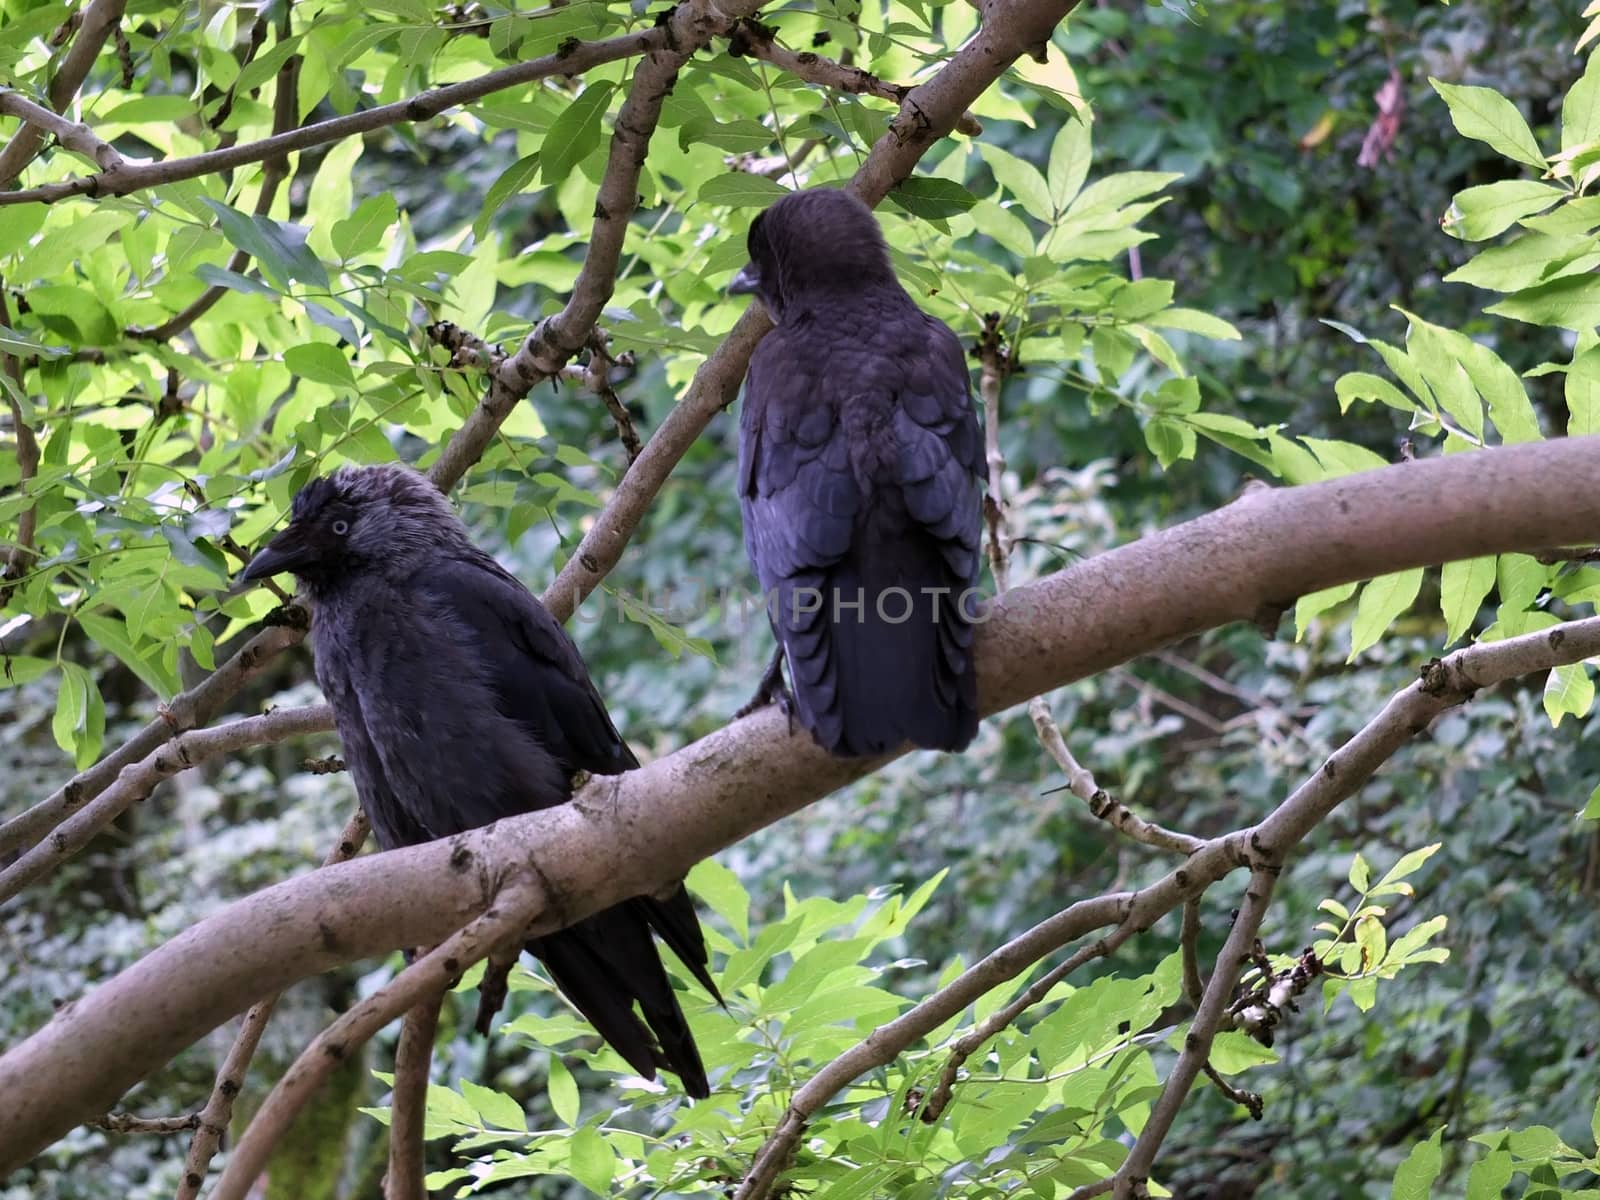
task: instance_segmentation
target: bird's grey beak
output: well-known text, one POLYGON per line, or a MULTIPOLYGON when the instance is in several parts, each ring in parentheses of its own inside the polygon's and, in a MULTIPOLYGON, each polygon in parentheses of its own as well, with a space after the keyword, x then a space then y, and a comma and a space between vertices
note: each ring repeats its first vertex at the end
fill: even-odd
POLYGON ((286 572, 295 573, 310 562, 314 553, 301 531, 291 524, 275 537, 250 560, 239 577, 240 584, 268 578, 286 572))
POLYGON ((761 278, 759 269, 753 261, 748 263, 736 274, 727 287, 728 294, 735 295, 752 294, 758 292, 761 284, 761 278))

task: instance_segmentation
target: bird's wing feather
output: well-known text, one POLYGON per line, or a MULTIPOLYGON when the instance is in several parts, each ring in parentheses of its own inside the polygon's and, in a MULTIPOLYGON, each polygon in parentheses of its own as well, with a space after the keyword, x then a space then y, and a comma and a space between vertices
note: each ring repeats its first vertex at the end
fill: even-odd
POLYGON ((639 765, 609 717, 575 645, 554 618, 522 584, 486 555, 443 559, 429 574, 424 586, 435 592, 473 637, 481 641, 490 679, 504 715, 524 726, 569 772, 580 769, 601 774, 615 774, 639 765))

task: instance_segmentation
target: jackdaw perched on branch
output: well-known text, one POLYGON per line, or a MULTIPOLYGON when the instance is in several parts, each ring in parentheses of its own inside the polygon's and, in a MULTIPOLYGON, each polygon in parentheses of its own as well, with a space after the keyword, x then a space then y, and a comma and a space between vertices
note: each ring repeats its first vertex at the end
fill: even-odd
POLYGON ((972 623, 980 553, 983 452, 962 346, 946 324, 922 312, 894 275, 882 232, 868 206, 848 192, 822 188, 786 195, 755 219, 748 234, 749 261, 728 290, 759 295, 776 326, 751 356, 740 426, 740 492, 747 552, 762 587, 779 647, 751 708, 782 692, 781 660, 789 662, 793 711, 819 744, 836 755, 877 755, 904 744, 960 751, 974 738, 978 721, 972 623))
MULTIPOLYGON (((565 803, 576 771, 616 775, 639 764, 616 730, 573 642, 538 600, 473 542, 445 498, 427 479, 406 467, 341 468, 306 485, 294 498, 291 523, 251 560, 242 576, 247 581, 289 571, 297 577, 313 604, 312 639, 317 680, 334 711, 346 761, 381 848, 386 850, 460 833, 506 816, 565 803)), ((526 945, 544 963, 560 989, 635 1070, 652 1080, 658 1067, 677 1073, 691 1097, 710 1094, 701 1058, 650 934, 656 931, 720 1003, 692 902, 681 883, 669 898, 637 897, 526 945)), ((496 1004, 478 1015, 484 1033, 496 1004)))

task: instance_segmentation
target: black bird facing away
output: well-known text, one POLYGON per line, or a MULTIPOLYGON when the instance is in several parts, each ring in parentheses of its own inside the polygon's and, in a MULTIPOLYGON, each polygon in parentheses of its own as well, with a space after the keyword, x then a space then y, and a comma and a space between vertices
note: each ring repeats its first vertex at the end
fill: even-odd
POLYGON ((897 281, 878 222, 864 202, 843 190, 821 189, 790 193, 757 217, 748 234, 749 261, 728 290, 757 293, 776 325, 751 356, 740 426, 740 490, 746 549, 761 586, 780 647, 752 707, 781 687, 780 661, 789 661, 793 711, 821 746, 840 756, 879 755, 905 743, 943 750, 963 750, 975 735, 978 720, 973 635, 982 522, 980 494, 984 452, 962 346, 948 326, 923 312, 897 281))
MULTIPOLYGON (((306 485, 294 498, 291 523, 251 560, 242 576, 247 581, 290 571, 313 602, 312 641, 318 682, 334 711, 346 762, 382 850, 441 838, 570 799, 575 771, 614 775, 639 765, 610 719, 576 647, 555 619, 521 583, 476 546, 446 500, 428 479, 403 466, 346 467, 306 485)), ((657 1067, 676 1072, 691 1097, 710 1094, 702 1061, 651 936, 654 929, 720 1003, 691 899, 681 884, 667 898, 637 897, 527 944, 569 999, 638 1073, 653 1080, 657 1067)), ((493 1007, 479 1015, 485 1033, 493 1007)))

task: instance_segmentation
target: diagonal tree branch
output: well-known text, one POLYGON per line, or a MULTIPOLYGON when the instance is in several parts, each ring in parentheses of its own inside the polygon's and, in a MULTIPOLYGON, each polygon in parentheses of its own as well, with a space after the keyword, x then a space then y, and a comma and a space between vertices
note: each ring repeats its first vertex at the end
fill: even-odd
MULTIPOLYGON (((196 1200, 210 1164, 229 1126, 235 1101, 243 1089, 248 1069, 279 997, 271 995, 255 1003, 247 1012, 217 1074, 212 1092, 200 1113, 186 1159, 184 1175, 175 1194, 175 1200, 196 1200)), ((349 860, 359 853, 371 830, 365 812, 358 808, 343 830, 337 842, 324 859, 324 867, 349 860)))
MULTIPOLYGON (((64 113, 78 92, 105 43, 124 14, 126 0, 91 0, 83 11, 71 44, 62 59, 47 89, 47 99, 57 113, 64 113)), ((45 142, 45 131, 34 123, 24 124, 0 153, 0 195, 6 195, 5 190, 37 155, 45 142)))
POLYGON ((486 911, 407 968, 377 992, 344 1014, 314 1039, 272 1091, 231 1154, 211 1200, 244 1200, 273 1150, 304 1105, 336 1067, 393 1018, 441 993, 469 966, 488 955, 501 942, 520 935, 538 908, 541 893, 535 885, 515 883, 493 897, 486 911))
MULTIPOLYGON (((261 995, 323 969, 404 945, 430 944, 460 929, 512 881, 533 875, 550 909, 566 923, 679 878, 696 862, 883 764, 831 758, 804 736, 791 736, 780 713, 767 708, 623 776, 591 781, 576 803, 508 819, 455 838, 354 860, 289 881, 225 907, 59 1013, 50 1023, 1 1057, 0 1173, 15 1167, 78 1122, 109 1109, 129 1086, 261 995)), ((989 714, 1219 624, 1249 620, 1268 603, 1284 605, 1302 593, 1424 564, 1580 540, 1600 523, 1600 438, 1589 437, 1492 449, 1415 462, 1301 487, 1257 490, 1234 504, 1013 590, 996 602, 978 640, 980 707, 989 714)), ((1141 929, 1229 871, 1247 863, 1277 862, 1400 746, 1473 689, 1600 653, 1600 617, 1523 638, 1474 646, 1436 664, 1259 825, 1215 840, 1130 903, 1127 918, 1141 929)))
POLYGON ((17 117, 42 146, 46 135, 53 135, 62 146, 88 159, 105 171, 125 166, 123 158, 114 148, 94 134, 89 126, 69 120, 57 113, 33 103, 11 88, 0 88, 0 114, 17 117))
POLYGON ((1264 919, 1277 878, 1277 867, 1262 865, 1253 870, 1239 913, 1215 965, 1180 1055, 1147 1122, 1117 1175, 1112 1191, 1116 1200, 1132 1200, 1138 1194, 1148 1195, 1147 1183, 1151 1166, 1196 1078, 1209 1061, 1210 1048, 1227 1017, 1232 993, 1264 919))
POLYGON ((261 744, 331 729, 331 712, 324 706, 289 708, 175 736, 117 774, 115 783, 0 873, 0 903, 58 867, 136 802, 146 799, 158 784, 202 760, 261 744))

